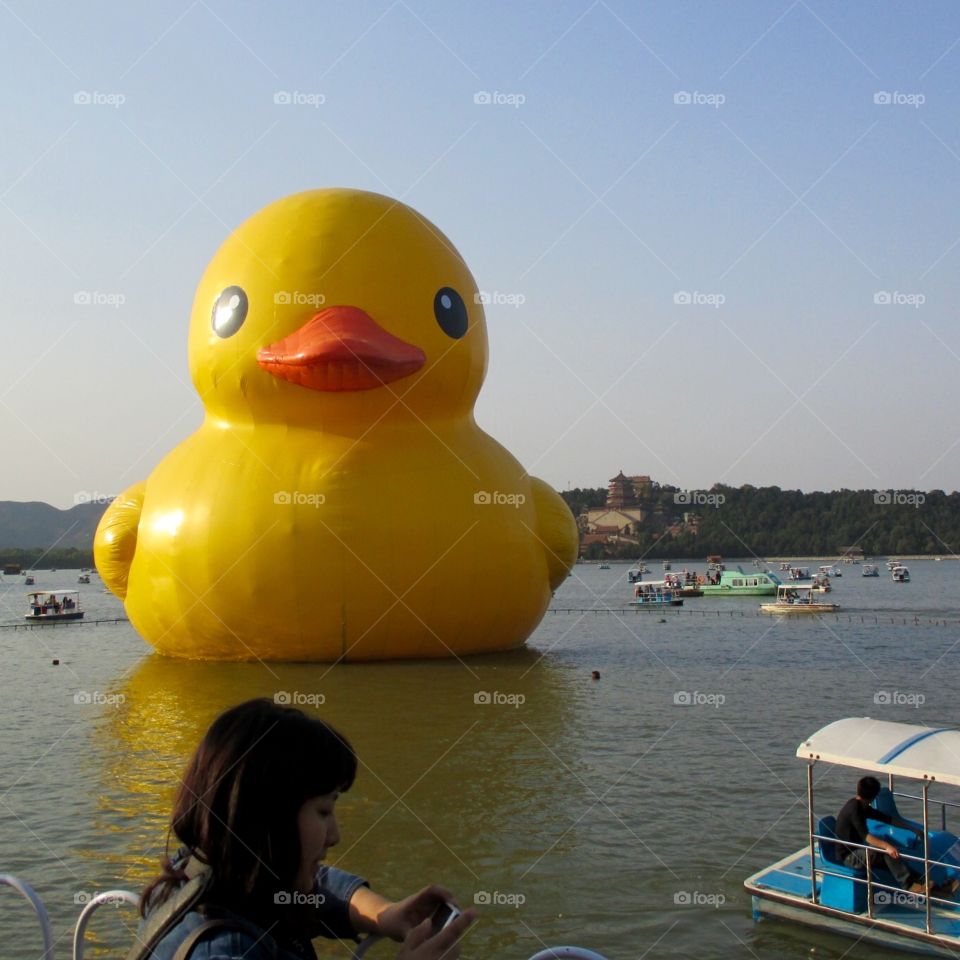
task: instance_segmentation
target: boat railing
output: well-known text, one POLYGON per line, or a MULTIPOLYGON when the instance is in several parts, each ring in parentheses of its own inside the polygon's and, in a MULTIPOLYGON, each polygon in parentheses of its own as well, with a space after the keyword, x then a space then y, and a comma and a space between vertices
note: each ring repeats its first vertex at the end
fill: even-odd
MULTIPOLYGON (((903 898, 908 901, 915 901, 917 907, 923 901, 926 914, 926 933, 932 933, 931 904, 935 903, 945 907, 956 908, 958 902, 938 897, 931 892, 911 892, 901 887, 884 883, 873 878, 873 870, 865 870, 865 877, 859 877, 829 869, 830 863, 823 858, 821 846, 821 861, 823 866, 816 871, 822 876, 830 876, 865 885, 867 889, 867 917, 874 919, 874 891, 878 889, 891 892, 895 898, 903 898)), ((811 850, 814 840, 836 844, 841 842, 844 847, 862 849, 867 851, 868 858, 881 856, 883 852, 879 848, 846 840, 840 841, 834 836, 824 836, 811 832, 810 836, 811 850)), ((923 856, 917 857, 899 848, 899 859, 915 862, 923 865, 921 876, 929 876, 929 868, 934 865, 956 870, 956 863, 948 863, 923 856)), ((819 902, 816 892, 814 875, 814 903, 819 902)), ((924 847, 926 852, 927 844, 925 840, 924 847)))
MULTIPOLYGON (((92 896, 81 911, 74 931, 72 945, 72 960, 83 960, 84 952, 84 935, 93 913, 104 904, 118 905, 125 902, 137 907, 141 899, 136 894, 123 890, 110 890, 92 896)), ((7 885, 18 891, 31 904, 40 926, 43 943, 43 952, 39 955, 42 960, 54 960, 54 940, 49 915, 42 901, 30 885, 13 875, 0 873, 0 886, 7 885)))
MULTIPOLYGON (((951 807, 960 809, 960 802, 933 799, 935 800, 928 800, 929 804, 939 805, 941 809, 941 830, 947 830, 946 807, 951 807)), ((923 795, 915 795, 897 791, 892 791, 893 796, 923 802, 923 795)))

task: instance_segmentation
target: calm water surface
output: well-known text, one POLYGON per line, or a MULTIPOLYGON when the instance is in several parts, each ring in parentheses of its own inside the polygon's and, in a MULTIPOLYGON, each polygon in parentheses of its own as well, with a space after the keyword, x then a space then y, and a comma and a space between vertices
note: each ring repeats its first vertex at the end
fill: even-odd
MULTIPOLYGON (((960 617, 960 564, 911 561, 912 584, 860 578, 858 566, 845 567, 831 599, 843 605, 841 622, 774 621, 756 615, 758 599, 688 599, 681 613, 549 613, 524 651, 468 661, 327 666, 189 663, 155 657, 126 623, 0 630, 4 734, 0 748, 0 868, 33 884, 50 909, 59 941, 56 957, 69 957, 69 932, 84 895, 116 887, 137 889, 152 875, 164 846, 173 788, 190 752, 216 712, 247 697, 285 692, 349 734, 362 762, 356 785, 339 803, 342 839, 332 862, 370 878, 376 890, 399 897, 435 880, 454 888, 462 902, 488 901, 463 950, 466 957, 527 957, 546 944, 577 943, 619 957, 809 957, 868 957, 876 952, 840 939, 769 921, 754 925, 743 878, 805 842, 805 772, 793 755, 800 740, 832 719, 855 715, 955 726, 960 627, 928 624, 928 620, 960 617), (877 704, 879 692, 912 696, 921 706, 877 704), (678 693, 695 704, 675 704, 678 693)), ((556 608, 622 607, 631 594, 624 564, 607 571, 581 564, 555 597, 556 608)), ((34 960, 40 956, 38 931, 14 893, 2 890, 3 960, 34 960)), ((128 908, 107 908, 96 915, 90 956, 121 957, 130 940, 128 908)), ((22 616, 22 578, 0 577, 0 623, 13 624, 22 616)), ((89 620, 122 615, 122 607, 94 581, 82 594, 89 620)), ((835 812, 852 787, 842 772, 821 780, 818 813, 835 812)), ((39 574, 36 588, 71 587, 77 571, 39 574)), ((396 948, 381 944, 371 957, 392 957, 396 948)), ((345 956, 334 944, 322 955, 345 956)))

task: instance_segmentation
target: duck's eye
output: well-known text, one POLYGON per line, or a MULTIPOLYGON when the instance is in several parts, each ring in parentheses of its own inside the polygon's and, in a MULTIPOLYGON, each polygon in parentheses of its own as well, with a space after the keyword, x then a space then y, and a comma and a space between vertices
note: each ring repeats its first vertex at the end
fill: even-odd
POLYGON ((453 288, 443 287, 437 291, 434 301, 434 311, 437 321, 445 333, 452 338, 459 339, 467 332, 468 324, 467 309, 461 297, 453 288))
POLYGON ((224 338, 230 337, 240 329, 246 317, 248 309, 248 299, 243 289, 237 286, 231 286, 224 289, 215 300, 212 311, 212 329, 219 337, 224 338))

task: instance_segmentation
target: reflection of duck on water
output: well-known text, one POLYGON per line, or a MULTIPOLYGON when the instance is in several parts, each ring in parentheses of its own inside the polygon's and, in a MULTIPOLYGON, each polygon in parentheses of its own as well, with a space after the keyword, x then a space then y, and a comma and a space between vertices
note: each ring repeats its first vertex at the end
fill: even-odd
MULTIPOLYGON (((105 746, 92 773, 110 831, 99 848, 88 853, 91 883, 139 888, 153 875, 165 842, 174 788, 191 752, 211 721, 222 709, 255 696, 279 697, 327 720, 351 739, 362 761, 355 787, 341 800, 342 818, 358 841, 331 850, 334 865, 374 878, 384 891, 403 892, 427 872, 459 890, 495 889, 498 881, 522 888, 521 874, 558 839, 559 825, 569 823, 569 806, 590 804, 580 747, 582 676, 527 648, 471 660, 468 669, 454 661, 352 665, 212 663, 147 655, 115 689, 124 699, 104 713, 95 735, 105 746), (560 791, 556 789, 558 765, 577 773, 560 791), (104 848, 117 860, 116 874, 104 877, 104 848), (476 830, 484 820, 504 825, 496 830, 476 830), (505 695, 525 698, 517 707, 503 702, 505 695), (429 710, 424 707, 425 691, 431 691, 429 710), (399 842, 404 860, 396 859, 399 842)), ((507 917, 498 916, 485 925, 481 938, 508 936, 507 917)), ((550 854, 561 858, 577 845, 572 833, 561 838, 550 854)), ((564 884, 556 886, 557 913, 573 909, 574 894, 567 904, 564 884)))
POLYGON ((412 209, 379 195, 349 190, 318 190, 289 197, 265 208, 233 232, 212 260, 198 287, 190 329, 190 369, 207 411, 204 426, 167 456, 147 479, 116 498, 102 518, 95 545, 97 567, 142 636, 164 655, 203 659, 325 660, 437 657, 515 648, 526 640, 576 559, 577 526, 562 499, 477 426, 472 412, 487 366, 487 337, 481 298, 467 266, 446 238, 412 209))

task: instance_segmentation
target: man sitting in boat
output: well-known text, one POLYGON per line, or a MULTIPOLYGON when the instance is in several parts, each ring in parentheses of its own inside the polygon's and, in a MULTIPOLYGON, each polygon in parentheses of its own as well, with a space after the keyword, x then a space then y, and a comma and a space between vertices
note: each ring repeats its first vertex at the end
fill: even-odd
MULTIPOLYGON (((922 829, 909 822, 869 806, 879 793, 881 788, 880 782, 874 776, 865 776, 857 782, 857 795, 846 802, 837 816, 835 832, 844 865, 855 869, 866 869, 868 850, 855 847, 845 847, 842 840, 877 848, 883 864, 899 884, 910 892, 922 892, 924 888, 922 877, 916 874, 904 860, 900 859, 900 852, 897 846, 870 833, 866 821, 870 819, 910 830, 922 837, 922 829)), ((876 865, 877 854, 869 858, 876 865)))

